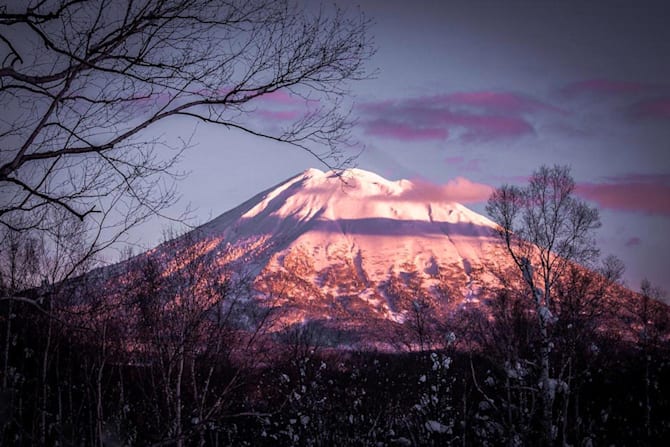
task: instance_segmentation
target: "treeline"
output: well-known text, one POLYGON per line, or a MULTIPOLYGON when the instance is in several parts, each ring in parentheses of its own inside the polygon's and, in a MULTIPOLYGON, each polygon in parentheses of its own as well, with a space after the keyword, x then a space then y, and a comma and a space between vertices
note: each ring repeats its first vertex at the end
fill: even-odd
MULTIPOLYGON (((536 318, 520 291, 498 289, 485 306, 462 309, 450 323, 451 332, 440 334, 445 342, 418 352, 390 353, 349 351, 325 346, 315 325, 295 325, 269 335, 272 316, 260 313, 240 327, 235 295, 227 284, 199 275, 209 263, 191 258, 169 277, 161 275, 154 260, 146 262, 112 294, 90 284, 40 294, 41 309, 27 302, 7 300, 0 303, 0 330, 3 338, 1 411, 2 445, 79 445, 277 446, 541 445, 543 441, 540 375, 536 318)), ((552 325, 553 405, 552 411, 553 445, 660 445, 670 434, 670 357, 667 307, 643 294, 630 312, 604 310, 594 316, 583 309, 570 320, 568 310, 552 325)))

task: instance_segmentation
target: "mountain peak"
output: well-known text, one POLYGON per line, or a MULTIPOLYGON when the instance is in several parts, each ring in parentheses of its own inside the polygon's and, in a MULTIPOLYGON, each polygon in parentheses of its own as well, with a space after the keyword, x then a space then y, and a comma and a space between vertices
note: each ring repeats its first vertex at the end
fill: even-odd
POLYGON ((332 325, 341 318, 350 330, 366 328, 371 321, 383 325, 401 323, 411 312, 412 301, 419 295, 433 301, 440 315, 458 303, 478 301, 478 273, 499 244, 493 236, 494 223, 457 202, 447 200, 448 194, 442 186, 420 181, 388 180, 377 174, 359 168, 326 172, 311 168, 259 194, 201 227, 197 237, 205 242, 200 249, 216 255, 216 264, 242 281, 253 277, 252 294, 260 305, 266 302, 282 307, 281 323, 287 325, 315 319, 332 325))
POLYGON ((324 172, 316 168, 308 168, 301 174, 303 178, 316 178, 324 176, 325 174, 324 172))
POLYGON ((293 181, 301 183, 303 189, 311 194, 334 194, 338 196, 349 196, 359 198, 377 198, 381 196, 399 196, 405 191, 412 189, 412 182, 406 180, 390 181, 375 173, 358 168, 352 168, 340 171, 332 171, 323 172, 317 169, 311 168, 293 178, 293 181))
MULTIPOLYGON (((394 181, 388 180, 375 173, 358 168, 324 172, 318 169, 311 168, 259 194, 239 207, 224 214, 205 226, 215 232, 236 222, 235 227, 251 227, 273 234, 279 228, 286 230, 297 224, 301 227, 309 223, 311 228, 321 227, 329 222, 347 222, 347 227, 366 226, 366 233, 371 231, 371 222, 376 222, 380 232, 385 233, 385 228, 396 227, 402 222, 413 222, 435 231, 445 225, 468 225, 470 235, 476 237, 490 233, 490 229, 496 227, 492 221, 456 202, 450 201, 441 186, 425 182, 415 182, 405 179, 394 181)), ((408 228, 403 234, 409 237, 414 229, 408 228)), ((465 226, 460 232, 466 231, 465 226)))

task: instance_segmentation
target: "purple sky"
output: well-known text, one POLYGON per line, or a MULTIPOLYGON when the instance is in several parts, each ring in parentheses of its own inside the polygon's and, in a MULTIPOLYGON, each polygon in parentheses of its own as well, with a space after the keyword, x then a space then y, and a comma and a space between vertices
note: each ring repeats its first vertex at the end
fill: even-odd
MULTIPOLYGON (((368 66, 379 69, 377 78, 352 85, 357 126, 355 135, 365 148, 356 165, 391 179, 408 178, 443 186, 481 213, 490 187, 521 182, 541 164, 570 164, 578 186, 578 195, 600 206, 603 225, 598 237, 603 253, 622 257, 627 266, 626 281, 635 289, 644 276, 670 290, 670 236, 670 4, 666 1, 564 1, 433 1, 363 0, 338 2, 345 7, 358 7, 375 22, 371 30, 379 50, 368 66)), ((193 140, 197 147, 187 154, 182 166, 192 174, 179 185, 183 195, 181 207, 191 203, 201 224, 261 191, 309 167, 325 168, 307 153, 211 127, 197 126, 193 140)), ((259 107, 257 116, 270 126, 298 116, 304 105, 287 95, 278 95, 259 107)), ((193 123, 182 122, 166 132, 193 133, 193 123)), ((159 239, 155 232, 149 236, 145 227, 141 236, 150 245, 159 239)))

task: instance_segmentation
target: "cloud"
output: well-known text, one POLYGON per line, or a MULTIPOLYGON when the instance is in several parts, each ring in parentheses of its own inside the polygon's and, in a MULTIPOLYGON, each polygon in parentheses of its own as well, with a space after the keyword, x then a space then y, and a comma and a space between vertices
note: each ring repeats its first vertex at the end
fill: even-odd
POLYGON ((461 92, 445 95, 438 97, 444 102, 448 104, 473 107, 485 110, 489 112, 512 113, 519 113, 536 111, 541 110, 565 113, 562 109, 539 101, 529 97, 521 95, 503 92, 478 91, 476 92, 461 92))
POLYGON ((633 105, 630 109, 633 117, 641 119, 670 119, 670 96, 663 96, 665 97, 660 97, 641 101, 633 105))
POLYGON ((448 126, 453 126, 462 127, 464 131, 462 139, 469 142, 482 141, 504 138, 520 137, 527 134, 532 134, 534 130, 533 126, 523 118, 515 117, 497 116, 457 115, 445 116, 443 123, 448 126))
POLYGON ((446 184, 442 188, 446 197, 450 198, 451 200, 463 203, 471 203, 487 201, 493 191, 492 187, 485 184, 473 182, 466 178, 462 177, 457 177, 446 184))
POLYGON ((261 109, 254 112, 259 116, 266 119, 277 121, 291 121, 296 119, 302 115, 302 113, 296 110, 269 110, 261 109))
POLYGON ((443 128, 435 128, 415 126, 383 120, 376 120, 370 121, 365 125, 364 130, 365 134, 388 138, 392 138, 404 141, 435 140, 442 140, 448 138, 448 130, 443 128))
POLYGON ((595 202, 602 208, 623 211, 628 211, 646 214, 670 216, 670 175, 654 175, 633 174, 616 177, 610 177, 599 183, 578 183, 576 190, 577 194, 586 199, 595 202))
POLYGON ((285 90, 278 90, 273 92, 261 95, 258 99, 264 102, 269 103, 286 106, 303 106, 309 102, 317 102, 319 100, 307 99, 295 94, 291 94, 291 93, 285 90))
POLYGON ((464 177, 458 177, 442 185, 432 183, 421 180, 412 180, 412 187, 404 191, 399 195, 395 196, 397 200, 402 201, 427 202, 446 202, 473 203, 486 201, 493 191, 492 187, 488 185, 474 182, 464 177))
POLYGON ((562 93, 567 96, 594 95, 622 95, 640 93, 652 87, 648 84, 636 82, 619 81, 600 78, 595 79, 591 79, 575 82, 568 84, 561 89, 562 93))
POLYGON ((252 104, 255 108, 252 113, 261 118, 270 121, 293 121, 305 116, 305 115, 314 111, 315 107, 318 107, 319 100, 309 99, 305 98, 285 90, 279 90, 269 93, 265 93, 255 98, 252 104))
POLYGON ((638 237, 631 237, 626 241, 625 246, 628 247, 637 246, 641 244, 641 239, 638 237))
POLYGON ((441 140, 453 135, 462 140, 468 142, 512 138, 517 138, 534 133, 534 128, 526 116, 540 112, 564 113, 561 109, 522 95, 487 91, 477 92, 465 92, 365 103, 358 106, 362 116, 361 123, 366 134, 386 138, 392 138, 404 140, 441 140))

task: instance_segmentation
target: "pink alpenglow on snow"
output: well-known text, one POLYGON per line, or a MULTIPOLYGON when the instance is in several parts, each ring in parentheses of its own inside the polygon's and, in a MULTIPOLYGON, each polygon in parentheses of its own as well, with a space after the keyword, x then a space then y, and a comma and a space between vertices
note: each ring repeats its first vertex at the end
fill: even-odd
MULTIPOLYGON (((471 276, 471 272, 489 262, 500 243, 494 234, 495 223, 456 201, 481 200, 488 196, 491 188, 460 177, 444 185, 437 185, 424 181, 388 180, 374 173, 360 169, 350 169, 338 172, 310 169, 262 192, 199 228, 193 235, 201 242, 202 254, 215 253, 221 271, 236 272, 231 280, 255 278, 252 294, 263 302, 271 297, 273 306, 280 302, 292 302, 281 314, 278 326, 309 320, 335 324, 335 316, 347 311, 347 327, 363 331, 375 331, 384 324, 402 322, 408 315, 410 304, 399 299, 389 287, 409 273, 419 281, 426 297, 441 303, 436 309, 443 315, 460 302, 478 303, 481 277, 471 276), (439 286, 447 282, 450 288, 448 301, 444 300, 444 289, 439 286), (343 307, 334 310, 333 303, 343 303, 343 307)), ((361 337, 361 343, 367 343, 367 337, 361 337)))

